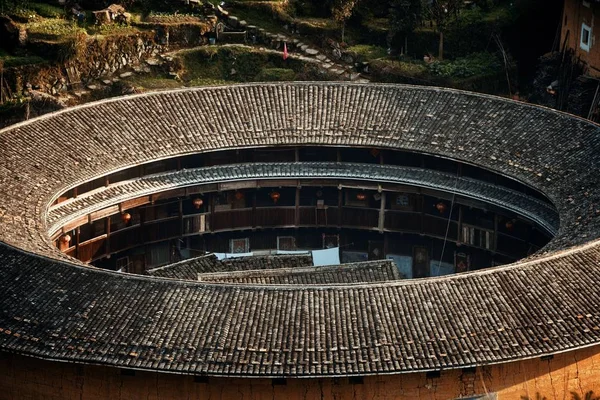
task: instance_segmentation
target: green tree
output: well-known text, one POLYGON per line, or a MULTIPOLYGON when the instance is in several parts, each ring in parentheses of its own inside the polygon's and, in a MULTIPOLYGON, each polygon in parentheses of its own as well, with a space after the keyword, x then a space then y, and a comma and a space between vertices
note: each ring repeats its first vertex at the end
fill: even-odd
POLYGON ((457 19, 461 1, 459 0, 429 0, 431 1, 427 7, 428 17, 435 22, 436 28, 439 34, 438 60, 443 60, 444 42, 444 33, 452 19, 457 19))
POLYGON ((341 25, 341 39, 343 43, 345 40, 345 26, 346 20, 350 18, 356 5, 358 2, 358 0, 334 0, 332 4, 332 15, 334 20, 341 25))
POLYGON ((401 49, 401 54, 408 54, 408 37, 422 21, 423 7, 423 0, 391 0, 390 4, 389 19, 389 33, 388 40, 390 44, 395 42, 395 39, 398 35, 403 41, 403 46, 401 49))

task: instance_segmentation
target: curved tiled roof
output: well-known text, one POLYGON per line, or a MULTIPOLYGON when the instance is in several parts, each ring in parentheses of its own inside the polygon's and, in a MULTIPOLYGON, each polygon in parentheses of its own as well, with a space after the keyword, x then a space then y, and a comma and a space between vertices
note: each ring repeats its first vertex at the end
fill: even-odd
POLYGON ((493 97, 443 89, 387 85, 358 85, 339 83, 298 83, 290 84, 258 84, 162 92, 105 101, 62 111, 0 131, 0 241, 0 278, 3 294, 0 298, 0 349, 46 358, 175 372, 233 376, 321 376, 397 373, 472 366, 523 359, 600 344, 600 250, 597 240, 600 230, 600 209, 597 170, 600 159, 598 126, 565 114, 493 97), (313 287, 209 284, 119 274, 86 267, 59 253, 48 239, 48 207, 59 193, 89 179, 150 160, 215 149, 304 144, 393 148, 433 154, 485 167, 539 189, 555 203, 561 222, 555 238, 535 258, 507 266, 442 278, 369 284, 313 287))
POLYGON ((292 179, 308 178, 349 179, 383 183, 397 183, 452 192, 509 210, 528 218, 547 230, 552 235, 556 233, 559 223, 555 209, 549 204, 526 194, 470 178, 458 177, 454 174, 417 168, 386 165, 322 162, 298 162, 296 163, 258 163, 234 165, 224 165, 171 172, 144 177, 108 186, 52 207, 46 220, 50 227, 49 231, 53 232, 61 228, 70 220, 113 205, 123 200, 160 192, 166 190, 200 184, 257 179, 265 180, 281 178, 292 179))

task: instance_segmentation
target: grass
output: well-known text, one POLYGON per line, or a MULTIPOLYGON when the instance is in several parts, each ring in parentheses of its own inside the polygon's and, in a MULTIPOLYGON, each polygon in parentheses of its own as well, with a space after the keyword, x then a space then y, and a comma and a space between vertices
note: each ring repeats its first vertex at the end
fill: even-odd
POLYGON ((377 46, 369 45, 355 45, 347 48, 347 51, 354 53, 360 57, 361 61, 368 61, 376 59, 383 58, 387 57, 387 52, 385 48, 377 46))
POLYGON ((296 19, 297 22, 306 24, 311 27, 323 29, 338 29, 338 26, 331 18, 301 17, 296 19))
POLYGON ((40 39, 48 39, 50 40, 74 36, 80 32, 86 32, 83 28, 79 27, 75 22, 58 19, 45 19, 40 21, 29 23, 27 27, 27 30, 30 36, 40 39))
POLYGON ((33 10, 39 15, 46 18, 65 18, 65 13, 62 8, 45 3, 28 2, 28 7, 33 10))
POLYGON ((175 89, 180 88, 183 86, 181 82, 171 79, 163 77, 147 74, 138 74, 127 78, 127 82, 131 83, 135 87, 145 91, 151 90, 170 89, 175 89))
POLYGON ((196 48, 198 49, 179 51, 175 57, 179 65, 181 79, 191 86, 199 86, 238 82, 272 81, 311 80, 322 78, 315 70, 314 66, 301 60, 290 58, 284 61, 279 53, 267 52, 240 46, 222 47, 207 47, 196 48))
POLYGON ((264 68, 256 75, 255 79, 262 82, 279 81, 294 81, 296 78, 296 74, 293 70, 285 68, 264 68))
POLYGON ((284 20, 292 19, 286 14, 282 8, 277 5, 263 4, 259 7, 257 7, 253 4, 243 4, 237 3, 232 6, 230 10, 230 14, 239 18, 239 20, 245 20, 250 25, 254 25, 273 33, 282 33, 284 32, 283 28, 284 20))
POLYGON ((21 7, 16 7, 10 9, 6 11, 6 14, 15 20, 15 21, 25 23, 32 22, 41 18, 35 11, 29 8, 21 7))
POLYGON ((427 76, 429 71, 427 65, 422 62, 416 61, 414 62, 408 61, 378 60, 377 63, 384 69, 388 69, 391 73, 391 71, 407 76, 417 78, 423 78, 427 76))
POLYGON ((132 35, 140 32, 140 29, 136 27, 128 25, 114 24, 106 24, 98 26, 92 25, 87 28, 88 33, 92 35, 101 35, 105 36, 118 35, 132 35))
POLYGON ((8 68, 21 66, 26 65, 32 65, 44 63, 48 61, 38 56, 21 56, 11 55, 0 48, 0 65, 4 68, 8 68))
POLYGON ((203 78, 198 78, 192 80, 187 83, 187 86, 193 87, 206 86, 222 85, 227 84, 231 84, 232 82, 221 79, 203 78))
POLYGON ((373 18, 366 21, 365 21, 363 25, 367 28, 373 31, 379 31, 384 32, 388 30, 389 28, 389 22, 388 18, 373 18))
POLYGON ((503 69, 503 65, 495 54, 482 52, 472 54, 466 57, 462 57, 452 61, 434 62, 428 65, 429 71, 433 75, 451 78, 468 78, 474 76, 489 75, 494 74, 503 69))

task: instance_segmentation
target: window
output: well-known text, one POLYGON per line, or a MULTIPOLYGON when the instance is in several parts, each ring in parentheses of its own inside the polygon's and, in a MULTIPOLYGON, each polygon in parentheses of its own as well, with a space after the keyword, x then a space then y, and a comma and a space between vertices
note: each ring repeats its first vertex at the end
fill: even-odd
POLYGON ((249 253, 249 238, 241 238, 237 239, 230 239, 230 253, 234 253, 238 254, 243 253, 249 253))
POLYGON ((591 39, 591 27, 587 25, 583 22, 582 25, 580 40, 580 48, 588 52, 590 51, 592 37, 591 39))
POLYGON ((277 236, 277 250, 292 251, 296 250, 295 237, 291 236, 277 236))
POLYGON ((469 225, 463 224, 462 229, 462 243, 483 248, 489 250, 493 250, 493 240, 494 238, 493 231, 474 227, 469 225))

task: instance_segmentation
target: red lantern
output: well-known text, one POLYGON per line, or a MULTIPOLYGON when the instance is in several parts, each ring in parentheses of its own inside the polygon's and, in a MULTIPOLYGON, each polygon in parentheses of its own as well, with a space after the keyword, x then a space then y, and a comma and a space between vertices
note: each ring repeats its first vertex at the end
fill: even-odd
POLYGON ((193 204, 196 209, 199 209, 203 204, 203 200, 200 198, 196 198, 193 200, 193 204))
POLYGON ((508 231, 512 231, 512 230, 514 227, 514 220, 508 220, 505 224, 505 226, 508 231))
POLYGON ((356 195, 356 199, 360 201, 362 201, 366 200, 366 196, 367 197, 365 193, 361 192, 356 195))
POLYGON ((275 191, 274 191, 270 193, 270 196, 274 203, 278 203, 277 202, 281 196, 279 192, 275 191))
POLYGON ((235 199, 239 201, 243 199, 244 198, 244 194, 242 192, 238 191, 235 194, 235 199))
POLYGON ((63 234, 65 235, 61 236, 60 241, 64 244, 69 244, 69 243, 71 240, 71 236, 68 234, 63 234))
POLYGON ((128 224, 132 217, 130 213, 123 213, 121 216, 121 218, 124 224, 128 224))
POLYGON ((436 208, 442 215, 445 212, 447 207, 445 203, 444 202, 440 202, 436 204, 436 208))

